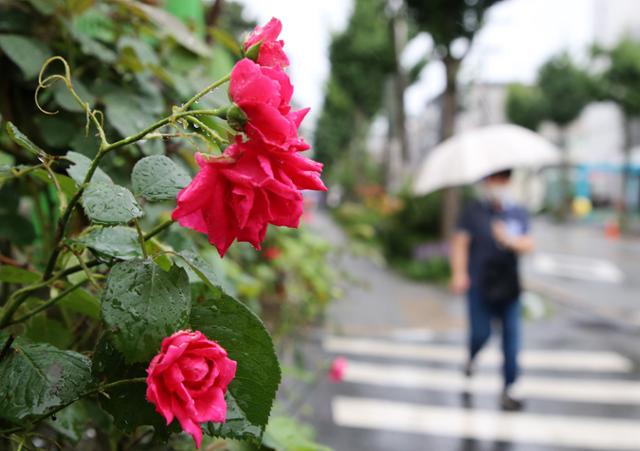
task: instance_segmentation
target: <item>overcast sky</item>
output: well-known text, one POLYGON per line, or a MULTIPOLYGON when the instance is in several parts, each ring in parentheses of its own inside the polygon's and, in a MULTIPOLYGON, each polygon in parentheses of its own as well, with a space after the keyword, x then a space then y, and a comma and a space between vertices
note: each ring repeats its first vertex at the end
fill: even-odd
MULTIPOLYGON (((462 79, 496 82, 532 81, 540 64, 553 54, 567 49, 579 57, 606 25, 599 16, 614 10, 623 15, 630 12, 639 15, 640 0, 506 0, 491 9, 484 27, 475 41, 463 68, 462 79), (628 9, 611 7, 614 3, 618 5, 626 4, 628 9)), ((346 0, 240 0, 246 7, 247 14, 262 23, 274 16, 282 20, 284 27, 282 36, 286 43, 286 49, 291 61, 290 73, 295 86, 295 99, 298 104, 311 107, 313 119, 319 113, 323 99, 323 89, 329 69, 327 48, 331 35, 346 26, 353 2, 346 0)), ((418 83, 407 92, 407 107, 410 114, 418 114, 428 100, 443 89, 444 75, 441 64, 435 63, 425 68, 418 83)), ((410 44, 402 58, 408 63, 418 59, 429 49, 430 39, 423 34, 410 44)))

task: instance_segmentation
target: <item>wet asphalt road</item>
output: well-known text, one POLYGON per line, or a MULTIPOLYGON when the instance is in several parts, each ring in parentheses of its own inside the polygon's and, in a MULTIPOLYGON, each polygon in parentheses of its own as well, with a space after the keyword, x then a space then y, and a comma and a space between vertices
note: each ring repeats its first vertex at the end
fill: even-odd
MULTIPOLYGON (((480 358, 480 369, 471 382, 463 380, 460 368, 464 353, 464 303, 440 288, 407 281, 363 257, 345 253, 338 261, 359 283, 345 283, 345 298, 332 306, 324 328, 307 345, 308 354, 324 361, 340 355, 350 360, 345 381, 338 385, 323 381, 310 393, 304 415, 316 428, 318 440, 338 451, 417 450, 500 451, 597 450, 640 449, 640 315, 640 258, 640 245, 635 241, 610 243, 591 229, 564 229, 542 222, 536 228, 539 252, 547 261, 526 263, 525 271, 529 285, 540 294, 536 302, 544 306, 545 315, 525 321, 523 340, 523 373, 518 386, 527 404, 523 413, 503 413, 498 406, 500 362, 497 336, 480 358), (567 254, 591 261, 566 259, 567 254), (611 264, 623 274, 611 271, 611 264)), ((343 249, 344 238, 326 216, 318 215, 316 227, 343 249)))

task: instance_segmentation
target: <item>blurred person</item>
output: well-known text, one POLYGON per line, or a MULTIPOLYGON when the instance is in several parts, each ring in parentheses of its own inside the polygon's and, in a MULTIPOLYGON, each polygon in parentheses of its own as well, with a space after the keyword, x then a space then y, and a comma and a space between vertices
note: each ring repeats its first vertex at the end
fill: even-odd
POLYGON ((512 387, 518 376, 518 353, 520 345, 521 290, 517 256, 533 250, 533 240, 529 233, 529 217, 526 209, 514 203, 510 191, 511 170, 505 170, 490 175, 483 180, 479 198, 473 200, 464 207, 453 236, 450 256, 452 272, 451 289, 455 294, 466 294, 468 307, 469 347, 468 360, 465 365, 465 374, 469 377, 473 375, 475 357, 490 338, 493 320, 500 324, 502 339, 504 388, 501 397, 502 408, 506 410, 521 410, 523 403, 511 395, 512 387))

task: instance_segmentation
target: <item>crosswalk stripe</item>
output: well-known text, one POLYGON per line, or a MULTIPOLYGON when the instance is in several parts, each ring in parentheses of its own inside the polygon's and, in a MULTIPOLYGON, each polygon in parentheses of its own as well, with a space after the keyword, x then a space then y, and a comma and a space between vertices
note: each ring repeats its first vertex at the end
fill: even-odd
MULTIPOLYGON (((472 393, 500 393, 502 382, 498 374, 489 375, 475 374, 469 381, 458 371, 402 365, 379 364, 350 361, 346 369, 344 380, 349 382, 391 387, 414 388, 422 388, 458 392, 468 390, 472 393)), ((640 404, 640 382, 608 379, 578 379, 525 376, 517 384, 517 395, 527 398, 628 405, 640 404)))
MULTIPOLYGON (((425 360, 460 364, 466 357, 466 352, 463 346, 407 343, 402 343, 373 339, 330 336, 324 340, 323 347, 327 352, 407 359, 412 360, 425 360)), ((521 353, 520 360, 523 367, 541 369, 585 371, 594 372, 630 372, 633 367, 632 362, 623 356, 614 352, 604 351, 558 350, 525 350, 521 353)), ((490 348, 481 352, 478 363, 496 365, 500 364, 502 358, 497 349, 490 348)))
POLYGON ((569 446, 581 449, 638 450, 640 443, 640 422, 628 420, 613 420, 606 418, 584 417, 575 416, 570 417, 524 413, 514 413, 423 405, 367 398, 341 397, 332 399, 332 412, 335 423, 339 426, 413 433, 418 433, 469 439, 523 443, 556 446, 569 446))

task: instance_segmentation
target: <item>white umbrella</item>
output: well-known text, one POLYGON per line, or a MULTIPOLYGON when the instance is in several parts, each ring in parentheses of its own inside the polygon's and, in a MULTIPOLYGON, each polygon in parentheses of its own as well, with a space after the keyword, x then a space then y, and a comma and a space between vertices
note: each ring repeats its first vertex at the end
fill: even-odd
POLYGON ((561 160, 560 152, 555 146, 538 134, 519 126, 508 124, 501 124, 474 129, 454 136, 435 147, 429 154, 420 167, 414 180, 414 193, 420 195, 429 193, 442 188, 473 183, 497 171, 513 168, 539 168, 544 166, 558 164, 561 160))

